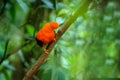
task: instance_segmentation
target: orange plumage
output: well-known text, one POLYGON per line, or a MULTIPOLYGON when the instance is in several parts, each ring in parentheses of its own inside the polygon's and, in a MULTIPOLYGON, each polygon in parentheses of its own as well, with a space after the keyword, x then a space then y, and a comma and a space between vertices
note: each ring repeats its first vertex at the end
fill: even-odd
POLYGON ((36 40, 39 46, 40 44, 41 48, 42 46, 49 43, 54 40, 55 36, 55 32, 54 31, 57 27, 58 29, 58 23, 56 22, 49 22, 51 23, 47 23, 41 28, 43 29, 40 29, 36 35, 36 40))

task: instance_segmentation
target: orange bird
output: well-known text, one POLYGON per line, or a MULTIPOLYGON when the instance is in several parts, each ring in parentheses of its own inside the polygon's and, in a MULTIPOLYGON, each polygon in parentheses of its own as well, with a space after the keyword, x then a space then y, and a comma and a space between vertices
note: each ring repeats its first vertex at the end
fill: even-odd
POLYGON ((50 42, 55 40, 55 32, 54 31, 57 27, 58 29, 58 23, 56 22, 48 22, 50 23, 46 23, 42 28, 43 29, 40 29, 36 35, 36 40, 38 45, 42 47, 43 47, 45 53, 48 53, 47 49, 44 48, 44 45, 49 44, 47 43, 51 43, 50 42))

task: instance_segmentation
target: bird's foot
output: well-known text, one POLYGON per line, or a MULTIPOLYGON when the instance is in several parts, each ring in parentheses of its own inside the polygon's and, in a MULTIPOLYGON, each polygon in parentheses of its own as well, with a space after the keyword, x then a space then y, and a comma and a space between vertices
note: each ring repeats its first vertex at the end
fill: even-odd
POLYGON ((48 54, 48 50, 45 48, 43 49, 45 54, 48 54))
POLYGON ((56 42, 56 38, 54 38, 53 41, 56 42))

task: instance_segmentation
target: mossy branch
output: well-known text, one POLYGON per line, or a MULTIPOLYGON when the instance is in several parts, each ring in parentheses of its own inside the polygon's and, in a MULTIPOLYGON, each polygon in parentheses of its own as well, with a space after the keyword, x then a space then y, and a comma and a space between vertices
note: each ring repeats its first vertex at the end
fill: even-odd
MULTIPOLYGON (((48 53, 50 53, 56 43, 64 33, 69 27, 77 18, 77 17, 81 16, 86 12, 88 8, 90 3, 91 3, 92 0, 84 0, 77 10, 72 14, 71 15, 69 19, 67 20, 66 21, 63 25, 62 25, 60 30, 58 30, 58 32, 56 36, 56 42, 53 42, 48 45, 50 46, 47 46, 48 53)), ((35 63, 26 74, 23 79, 24 80, 30 80, 32 77, 37 71, 39 67, 43 64, 48 55, 44 53, 43 53, 35 63)))

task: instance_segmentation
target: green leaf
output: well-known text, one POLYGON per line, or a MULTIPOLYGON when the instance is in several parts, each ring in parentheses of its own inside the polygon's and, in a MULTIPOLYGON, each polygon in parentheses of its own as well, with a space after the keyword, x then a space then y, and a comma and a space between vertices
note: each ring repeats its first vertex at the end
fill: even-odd
POLYGON ((48 8, 53 9, 53 4, 48 0, 41 0, 45 5, 40 6, 40 7, 44 7, 48 8))
POLYGON ((58 72, 58 80, 65 80, 65 77, 63 73, 62 72, 58 72))
POLYGON ((34 33, 34 27, 31 25, 27 24, 26 27, 26 29, 29 35, 32 36, 34 33))
POLYGON ((10 8, 10 14, 12 18, 12 21, 16 20, 15 19, 16 11, 14 5, 10 8))
POLYGON ((57 0, 52 0, 54 9, 56 10, 57 8, 57 0))
POLYGON ((6 80, 9 80, 9 76, 7 72, 8 71, 3 71, 3 73, 5 77, 6 80))
POLYGON ((9 65, 9 61, 4 61, 2 64, 3 66, 10 70, 15 70, 15 67, 10 64, 9 65))

